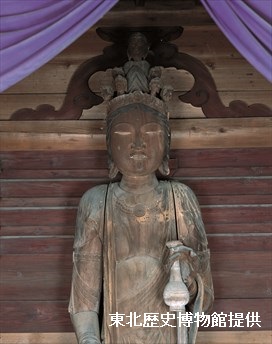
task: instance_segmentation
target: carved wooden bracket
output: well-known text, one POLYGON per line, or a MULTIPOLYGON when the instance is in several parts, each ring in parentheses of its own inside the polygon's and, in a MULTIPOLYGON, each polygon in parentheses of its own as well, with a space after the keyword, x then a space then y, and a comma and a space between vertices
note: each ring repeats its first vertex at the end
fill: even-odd
POLYGON ((110 68, 119 67, 123 65, 127 60, 127 46, 130 35, 135 32, 142 32, 146 37, 150 46, 150 52, 147 59, 151 66, 174 67, 180 70, 187 70, 194 78, 194 84, 191 90, 178 98, 183 102, 188 103, 196 107, 200 107, 206 117, 243 117, 272 116, 272 112, 266 105, 260 104, 247 105, 244 101, 234 101, 230 103, 228 107, 223 104, 217 92, 215 83, 207 67, 199 60, 187 54, 179 52, 176 46, 168 42, 180 37, 183 31, 182 27, 143 27, 139 28, 131 27, 132 28, 124 27, 122 28, 98 28, 97 33, 102 39, 114 43, 110 46, 105 48, 102 55, 89 59, 79 66, 70 80, 65 98, 60 109, 56 110, 53 106, 46 104, 42 104, 35 109, 21 109, 12 114, 11 120, 74 120, 80 118, 84 109, 88 109, 103 102, 102 98, 91 91, 88 82, 91 76, 99 71, 105 71, 110 68))

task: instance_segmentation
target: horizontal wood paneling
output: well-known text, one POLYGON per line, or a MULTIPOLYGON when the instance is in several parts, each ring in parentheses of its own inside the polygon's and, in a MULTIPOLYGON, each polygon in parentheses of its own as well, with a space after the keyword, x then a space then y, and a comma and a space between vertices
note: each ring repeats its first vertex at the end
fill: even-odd
MULTIPOLYGON (((260 175, 262 170, 270 172, 271 164, 272 147, 268 148, 229 149, 190 149, 170 150, 170 156, 174 162, 177 161, 177 171, 188 169, 187 177, 192 169, 199 169, 199 171, 203 171, 202 176, 219 176, 227 177, 227 174, 222 175, 222 171, 228 171, 233 168, 247 172, 244 176, 251 175, 260 175), (219 175, 215 172, 219 170, 219 175)), ((63 169, 69 170, 71 176, 75 170, 75 177, 78 170, 89 169, 99 170, 102 169, 104 174, 107 167, 107 155, 106 151, 85 150, 79 151, 75 150, 65 151, 19 151, 1 152, 1 170, 0 177, 5 172, 8 179, 8 172, 13 173, 14 170, 29 170, 30 177, 33 170, 51 170, 52 177, 63 169)), ((234 170, 231 176, 235 177, 234 170)), ((240 177, 242 172, 238 172, 240 177)), ((175 166, 172 167, 175 172, 175 166)), ((182 176, 185 176, 183 172, 182 176)))
MULTIPOLYGON (((230 331, 211 332, 207 331, 199 331, 197 337, 197 344, 261 344, 271 344, 272 339, 272 335, 271 331, 260 331, 256 332, 252 331, 237 331, 236 332, 230 331)), ((3 333, 2 336, 3 343, 8 344, 75 344, 77 343, 76 338, 74 333, 16 333, 18 334, 10 333, 3 333)))
MULTIPOLYGON (((78 203, 81 196, 86 190, 98 184, 109 181, 107 174, 107 155, 105 151, 78 150, 72 151, 21 151, 2 152, 1 215, 1 241, 3 281, 2 286, 2 301, 10 300, 10 310, 17 303, 22 304, 18 314, 22 319, 31 316, 36 328, 44 331, 52 328, 51 321, 56 331, 68 331, 70 325, 63 307, 55 312, 56 303, 63 302, 67 305, 70 289, 74 227, 78 203), (47 301, 52 303, 51 309, 47 301)), ((211 251, 211 261, 216 303, 221 302, 221 308, 227 312, 242 308, 241 302, 249 302, 260 307, 264 299, 271 298, 272 222, 271 148, 224 149, 194 149, 172 150, 170 164, 173 178, 183 182, 191 187, 199 200, 211 251)), ((21 319, 16 319, 22 330, 31 330, 31 325, 20 325, 21 319)), ((7 315, 11 321, 17 317, 12 312, 7 315)), ((10 331, 9 327, 5 324, 5 331, 10 331)), ((263 317, 268 317, 266 310, 263 317)), ((251 305, 248 311, 252 311, 251 305)))
MULTIPOLYGON (((2 268, 1 297, 1 301, 11 300, 12 301, 43 301, 68 300, 70 295, 72 272, 72 246, 65 248, 63 253, 53 254, 54 250, 40 246, 40 254, 38 251, 38 246, 34 247, 33 252, 28 251, 26 254, 7 254, 3 256, 1 264, 2 268)), ((25 239, 23 244, 28 244, 25 239)))
POLYGON ((51 225, 56 226, 54 225, 68 226, 75 222, 76 214, 76 208, 69 209, 65 208, 59 209, 51 208, 53 209, 43 208, 39 209, 31 208, 30 209, 8 210, 1 210, 1 226, 14 226, 18 225, 20 226, 51 225))
MULTIPOLYGON (((264 223, 260 223, 220 224, 206 224, 205 226, 210 244, 214 242, 213 246, 214 250, 218 250, 215 244, 216 240, 218 245, 221 241, 220 249, 227 251, 233 248, 239 249, 240 245, 244 249, 263 250, 271 247, 271 222, 264 223), (216 237, 221 235, 223 238, 216 237)), ((60 225, 59 226, 53 225, 38 225, 20 226, 3 226, 1 230, 1 235, 5 237, 21 237, 19 238, 29 237, 35 242, 36 237, 40 238, 42 235, 43 239, 47 236, 55 237, 60 236, 74 236, 75 227, 72 225, 68 226, 60 225)), ((56 249, 57 242, 62 242, 62 240, 56 240, 51 250, 56 249)), ((40 240, 39 245, 44 246, 42 240, 40 240)), ((67 248, 63 249, 59 248, 59 251, 67 250, 67 248)), ((15 243, 13 247, 17 247, 15 243)))
MULTIPOLYGON (((29 246, 33 245, 33 250, 27 249, 12 253, 13 246, 9 254, 4 250, 2 260, 1 300, 20 301, 42 301, 66 300, 69 299, 72 273, 72 248, 71 243, 64 248, 61 253, 54 253, 54 249, 58 243, 55 244, 52 239, 46 242, 54 245, 53 249, 40 246, 40 252, 38 252, 39 246, 34 246, 30 241, 29 246)), ((211 247, 211 265, 216 299, 228 299, 235 298, 239 299, 250 298, 255 298, 259 299, 271 297, 271 286, 272 280, 270 262, 272 258, 271 248, 266 251, 256 251, 240 252, 236 251, 228 252, 214 252, 211 247)), ((22 244, 28 244, 26 240, 23 240, 22 244)))
MULTIPOLYGON (((70 208, 33 208, 7 209, 3 208, 1 211, 2 222, 2 226, 13 226, 20 225, 18 226, 37 225, 69 225, 75 221, 76 213, 76 207, 72 207, 70 208)), ((202 207, 202 215, 204 223, 209 224, 228 224, 259 223, 271 222, 272 218, 271 205, 263 206, 254 205, 252 206, 246 206, 228 207, 224 206, 218 207, 202 207)))
MULTIPOLYGON (((4 208, 9 207, 7 208, 15 207, 13 208, 28 207, 77 207, 80 201, 80 197, 70 197, 66 196, 53 198, 52 197, 34 198, 35 197, 21 198, 16 197, 14 198, 4 198, 0 199, 0 206, 4 208)), ((242 205, 246 204, 249 205, 260 204, 264 205, 267 204, 271 204, 271 194, 259 195, 249 194, 251 195, 236 195, 230 194, 228 195, 197 195, 198 200, 201 206, 222 205, 226 206, 231 205, 242 205)))
MULTIPOLYGON (((2 226, 1 231, 1 235, 6 236, 18 236, 22 237, 27 236, 32 236, 34 237, 44 235, 42 236, 74 235, 75 227, 75 218, 74 221, 67 225, 47 225, 49 224, 43 225, 38 224, 34 225, 12 225, 2 226)), ((271 228, 272 224, 268 222, 266 223, 262 222, 260 223, 215 223, 205 224, 205 229, 208 234, 231 234, 240 235, 266 233, 271 233, 271 228)))
MULTIPOLYGON (((25 197, 78 197, 82 195, 85 191, 94 186, 100 184, 108 183, 108 179, 104 179, 73 180, 58 180, 54 179, 50 180, 46 180, 24 181, 16 182, 16 180, 8 181, 2 181, 1 193, 1 197, 8 197, 12 198, 16 197, 20 198, 25 197)), ((178 180, 192 188, 197 195, 235 195, 272 195, 272 177, 243 177, 232 179, 227 177, 218 179, 216 177, 209 179, 204 177, 196 179, 192 179, 188 177, 185 179, 179 178, 178 180)))
MULTIPOLYGON (((215 223, 205 224, 205 226, 207 233, 212 234, 227 234, 225 233, 234 234, 244 234, 267 233, 271 233, 271 228, 272 224, 268 222, 267 223, 263 222, 259 223, 227 223, 229 224, 221 223, 215 223)), ((244 240, 248 240, 250 239, 246 239, 244 240)))
MULTIPOLYGON (((102 121, 89 121, 53 121, 2 121, 0 129, 0 138, 2 141, 2 151, 47 150, 93 150, 97 149, 101 150, 105 150, 105 123, 102 121)), ((174 119, 170 120, 172 132, 171 149, 232 148, 272 147, 272 117, 259 117, 257 118, 224 118, 218 119, 214 118, 194 119, 174 119)))
POLYGON ((11 226, 2 226, 1 231, 1 235, 4 236, 23 236, 21 237, 28 236, 34 237, 39 236, 57 236, 70 235, 74 235, 75 227, 75 218, 74 221, 71 223, 67 225, 37 225, 17 226, 19 225, 11 226))
MULTIPOLYGON (((245 177, 268 176, 272 176, 272 166, 261 166, 229 167, 217 167, 209 168, 205 167, 201 168, 193 168, 187 167, 177 168, 178 160, 173 156, 170 160, 170 176, 178 178, 186 177, 190 176, 191 177, 237 177, 241 176, 245 177)), ((17 168, 13 166, 12 169, 3 168, 0 174, 0 179, 33 179, 37 180, 42 179, 66 179, 89 178, 98 178, 95 166, 91 169, 56 169, 31 170, 27 169, 20 169, 19 163, 17 168)), ((108 178, 109 171, 106 169, 99 168, 99 178, 108 178)), ((6 164, 5 153, 3 156, 2 164, 6 164)), ((93 154, 93 151, 88 154, 93 154)), ((104 154, 101 151, 100 154, 104 154)), ((107 159, 105 155, 105 161, 107 159)))
MULTIPOLYGON (((20 238, 11 237, 7 238, 2 238, 0 246, 2 254, 40 254, 44 253, 51 254, 58 254, 71 253, 73 248, 73 236, 67 237, 38 237, 30 238, 26 236, 20 236, 20 238)), ((225 233, 225 234, 218 235, 214 234, 208 235, 209 245, 212 252, 229 252, 242 250, 243 251, 272 251, 272 234, 266 233, 261 233, 253 235, 238 235, 240 234, 233 235, 225 233)))

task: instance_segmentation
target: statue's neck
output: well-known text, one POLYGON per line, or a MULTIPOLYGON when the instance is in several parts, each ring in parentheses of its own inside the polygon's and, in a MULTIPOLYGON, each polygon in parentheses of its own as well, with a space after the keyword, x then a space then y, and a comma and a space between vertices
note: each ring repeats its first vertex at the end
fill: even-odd
POLYGON ((122 190, 127 191, 127 192, 140 194, 147 193, 156 188, 158 184, 158 180, 155 174, 149 174, 151 175, 141 176, 127 176, 123 175, 119 185, 122 190))

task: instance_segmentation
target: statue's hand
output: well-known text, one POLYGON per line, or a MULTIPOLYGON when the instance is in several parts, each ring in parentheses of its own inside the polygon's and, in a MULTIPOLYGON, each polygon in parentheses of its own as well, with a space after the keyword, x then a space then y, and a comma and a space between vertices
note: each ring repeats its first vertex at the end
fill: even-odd
POLYGON ((80 340, 79 344, 101 344, 101 341, 99 341, 95 338, 90 338, 86 339, 80 340))
POLYGON ((197 255, 193 249, 189 247, 185 246, 179 241, 172 241, 167 244, 169 251, 169 255, 166 266, 167 270, 169 271, 174 262, 178 260, 180 263, 180 270, 182 278, 184 282, 190 290, 194 281, 195 275, 198 270, 199 264, 199 260, 197 255))
POLYGON ((98 316, 96 312, 92 311, 87 311, 85 312, 80 312, 75 314, 71 314, 71 318, 76 334, 78 342, 78 344, 101 344, 100 337, 100 332, 99 327, 98 316))
POLYGON ((87 339, 80 340, 79 344, 80 343, 81 344, 101 344, 101 342, 95 338, 85 338, 87 339))

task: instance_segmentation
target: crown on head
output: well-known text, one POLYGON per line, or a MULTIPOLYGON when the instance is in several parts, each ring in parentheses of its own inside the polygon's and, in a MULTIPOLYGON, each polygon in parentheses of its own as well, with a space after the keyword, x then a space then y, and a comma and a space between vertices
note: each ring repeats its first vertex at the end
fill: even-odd
POLYGON ((108 115, 119 108, 135 103, 140 103, 145 105, 168 117, 167 105, 165 104, 172 98, 173 87, 163 84, 161 77, 163 68, 158 66, 151 67, 150 63, 146 59, 149 52, 149 46, 146 38, 142 33, 138 32, 132 34, 129 39, 127 51, 128 61, 121 67, 117 67, 112 70, 113 84, 107 86, 102 89, 102 95, 104 99, 108 101, 108 115))

